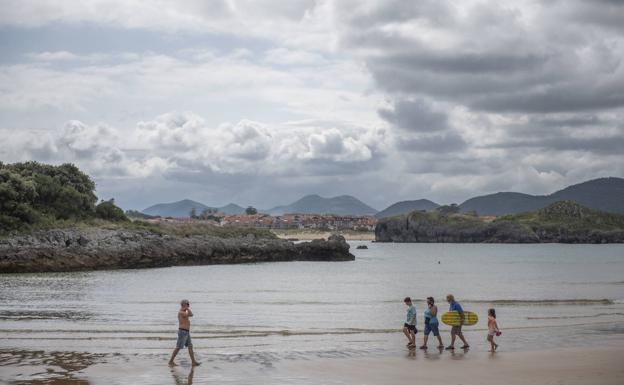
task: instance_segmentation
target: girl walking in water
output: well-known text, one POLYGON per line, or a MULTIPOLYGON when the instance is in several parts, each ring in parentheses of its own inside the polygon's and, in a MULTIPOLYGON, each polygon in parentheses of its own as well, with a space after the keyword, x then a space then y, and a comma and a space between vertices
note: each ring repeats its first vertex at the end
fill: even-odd
POLYGON ((501 333, 498 326, 496 319, 496 314, 495 309, 492 308, 488 310, 488 332, 487 341, 489 341, 491 345, 491 349, 490 352, 495 352, 499 345, 494 342, 494 336, 499 336, 501 333))
POLYGON ((438 339, 439 343, 438 348, 444 348, 439 332, 439 322, 437 318, 437 314, 438 310, 436 305, 434 303, 434 297, 427 297, 427 303, 428 309, 424 311, 425 321, 424 339, 423 344, 419 349, 427 349, 427 343, 429 335, 432 331, 434 336, 438 339))

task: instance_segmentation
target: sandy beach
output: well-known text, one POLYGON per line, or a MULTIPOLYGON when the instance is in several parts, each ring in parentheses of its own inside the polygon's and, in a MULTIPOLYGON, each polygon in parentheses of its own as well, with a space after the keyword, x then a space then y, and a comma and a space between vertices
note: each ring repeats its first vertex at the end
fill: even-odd
POLYGON ((204 360, 201 366, 193 370, 183 354, 179 366, 171 368, 166 365, 166 355, 119 356, 74 353, 10 352, 5 351, 0 353, 1 384, 46 384, 65 385, 88 384, 201 384, 218 382, 228 384, 247 384, 253 379, 254 384, 334 384, 401 385, 414 383, 475 385, 480 384, 509 384, 618 385, 624 383, 624 368, 621 363, 624 349, 614 347, 581 349, 577 348, 527 352, 500 352, 493 354, 474 352, 439 353, 436 349, 427 353, 421 351, 401 356, 391 356, 352 358, 336 358, 305 360, 283 360, 271 365, 247 362, 235 362, 235 359, 223 357, 204 360))
POLYGON ((292 365, 291 370, 317 379, 321 383, 333 383, 381 385, 399 385, 415 383, 430 384, 457 384, 466 385, 489 384, 541 384, 584 384, 624 384, 624 370, 622 356, 624 349, 615 348, 595 349, 567 349, 529 352, 467 353, 459 351, 454 354, 445 353, 439 354, 437 350, 428 353, 418 352, 411 356, 384 358, 369 358, 345 360, 328 360, 292 365))
MULTIPOLYGON (((318 239, 326 239, 334 233, 327 231, 316 231, 286 230, 270 230, 280 238, 285 239, 295 239, 303 241, 306 241, 318 239)), ((343 231, 339 231, 335 233, 342 235, 347 241, 375 241, 375 236, 374 232, 365 232, 343 231)))

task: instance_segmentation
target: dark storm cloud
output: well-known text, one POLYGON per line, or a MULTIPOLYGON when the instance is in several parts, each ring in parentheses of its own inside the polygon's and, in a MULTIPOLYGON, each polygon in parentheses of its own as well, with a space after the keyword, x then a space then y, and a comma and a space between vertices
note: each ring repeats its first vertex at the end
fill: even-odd
MULTIPOLYGON (((564 12, 565 15, 578 22, 585 23, 601 28, 613 29, 620 32, 624 32, 624 23, 621 21, 624 20, 624 3, 620 0, 607 0, 585 1, 580 0, 576 1, 568 1, 573 5, 564 12)), ((544 3, 546 6, 553 5, 546 1, 544 3)))
MULTIPOLYGON (((376 8, 353 11, 356 16, 360 12, 366 20, 378 18, 374 28, 347 30, 343 44, 360 51, 379 87, 389 92, 411 95, 424 95, 436 100, 448 101, 466 106, 476 111, 526 113, 545 113, 569 111, 610 109, 624 106, 624 70, 621 58, 624 51, 624 40, 620 32, 605 28, 601 18, 614 19, 624 11, 624 2, 613 2, 607 7, 610 11, 589 11, 584 15, 577 11, 589 7, 578 2, 547 2, 539 8, 533 24, 527 25, 523 9, 510 10, 498 4, 467 6, 463 12, 443 12, 446 21, 442 26, 431 22, 432 37, 422 37, 417 33, 408 33, 412 27, 403 25, 404 33, 395 23, 404 20, 436 20, 439 9, 435 7, 412 9, 406 6, 401 18, 389 22, 387 13, 376 8)), ((355 15, 347 20, 358 20, 355 15)))
POLYGON ((444 154, 462 150, 466 148, 466 143, 461 136, 452 132, 447 133, 413 137, 399 136, 397 139, 397 146, 399 150, 412 152, 427 153, 440 153, 444 154))
POLYGON ((531 125, 541 127, 575 127, 594 126, 606 124, 606 120, 602 119, 596 115, 589 115, 577 114, 572 116, 556 117, 531 117, 529 123, 531 125))
POLYGON ((406 171, 415 174, 438 174, 450 176, 480 175, 486 172, 492 174, 496 174, 502 172, 506 166, 500 159, 493 159, 485 160, 470 156, 458 154, 454 154, 445 156, 440 156, 436 154, 427 153, 425 154, 420 154, 416 157, 408 159, 406 171))
POLYGON ((434 111, 429 104, 424 101, 425 100, 401 100, 394 102, 392 109, 380 109, 378 112, 382 118, 402 129, 409 131, 424 132, 439 131, 448 129, 448 119, 445 113, 434 111))
POLYGON ((552 136, 548 137, 524 139, 525 140, 514 139, 498 144, 489 146, 495 148, 536 148, 549 149, 563 151, 589 151, 605 155, 612 154, 614 155, 621 154, 624 147, 624 135, 615 135, 602 137, 586 138, 581 138, 567 137, 563 136, 552 136))

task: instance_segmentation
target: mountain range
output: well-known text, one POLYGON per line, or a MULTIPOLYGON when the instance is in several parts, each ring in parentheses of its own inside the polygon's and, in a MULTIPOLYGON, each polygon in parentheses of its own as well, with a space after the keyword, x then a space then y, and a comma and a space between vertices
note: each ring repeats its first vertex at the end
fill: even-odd
MULTIPOLYGON (((624 179, 613 177, 595 179, 567 187, 548 195, 533 195, 515 192, 500 192, 471 198, 459 205, 461 212, 475 211, 480 215, 490 215, 497 216, 537 210, 547 206, 553 202, 567 200, 576 202, 590 208, 603 211, 617 213, 624 213, 624 179)), ((352 196, 346 195, 328 198, 317 195, 308 195, 288 205, 277 206, 270 209, 257 211, 275 215, 287 213, 305 213, 347 215, 374 215, 378 218, 390 217, 416 211, 431 211, 439 207, 437 203, 424 199, 397 202, 379 212, 370 206, 352 196)), ((154 205, 142 211, 144 214, 177 217, 188 217, 190 212, 194 207, 199 214, 205 209, 212 207, 191 200, 187 199, 177 202, 154 205)), ((216 210, 228 214, 244 214, 245 208, 233 203, 222 207, 217 207, 216 210)))
POLYGON ((375 214, 375 217, 380 218, 390 217, 400 215, 411 212, 416 211, 430 211, 435 209, 441 205, 426 199, 420 199, 416 200, 404 201, 398 202, 391 205, 385 209, 375 214))
POLYGON ((201 203, 189 199, 185 199, 180 201, 169 203, 163 203, 154 205, 142 210, 142 213, 147 215, 167 217, 189 217, 190 213, 194 208, 198 215, 207 209, 212 209, 223 213, 235 215, 236 214, 242 214, 245 212, 245 208, 232 203, 221 207, 211 207, 201 203))
POLYGON ((497 216, 537 210, 547 206, 552 203, 566 200, 573 201, 590 208, 603 211, 617 213, 624 213, 624 178, 609 177, 596 179, 570 186, 549 195, 532 195, 513 192, 503 192, 475 197, 464 202, 459 206, 462 212, 476 211, 480 215, 490 215, 497 216))
POLYGON ((374 215, 378 211, 352 196, 344 195, 328 198, 324 198, 318 195, 308 195, 288 205, 275 207, 266 211, 268 213, 274 215, 279 215, 287 213, 322 214, 351 215, 374 215))

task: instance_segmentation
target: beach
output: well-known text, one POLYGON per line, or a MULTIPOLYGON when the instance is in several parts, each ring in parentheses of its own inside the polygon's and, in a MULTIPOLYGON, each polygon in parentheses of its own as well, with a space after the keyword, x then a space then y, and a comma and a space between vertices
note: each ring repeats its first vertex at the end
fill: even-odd
MULTIPOLYGON (((191 370, 187 351, 178 353, 178 366, 172 370, 166 365, 176 341, 177 312, 181 298, 189 298, 193 314, 191 332, 196 356, 203 364, 193 372, 193 383, 248 384, 401 384, 418 382, 430 384, 523 383, 531 384, 620 383, 624 341, 624 249, 622 245, 554 245, 396 244, 350 241, 355 260, 342 262, 272 262, 252 264, 192 266, 83 272, 0 275, 0 384, 186 384, 191 370), (424 299, 431 294, 443 313, 449 308, 443 296, 452 292, 465 309, 479 315, 479 324, 463 328, 471 347, 468 352, 417 351, 410 357, 401 328, 405 319, 404 296, 412 296, 417 310, 418 329, 417 344, 422 342, 424 299), (490 307, 495 307, 503 334, 497 341, 502 348, 493 356, 488 354, 486 314, 490 307), (356 249, 358 245, 368 245, 368 249, 356 249)), ((439 325, 443 343, 449 344, 450 326, 439 325)))
POLYGON ((624 380, 624 370, 622 356, 624 349, 620 348, 588 349, 576 348, 520 352, 500 352, 493 354, 486 353, 458 352, 454 354, 417 352, 412 356, 347 360, 326 360, 310 363, 299 363, 291 367, 291 371, 317 379, 321 383, 331 383, 385 385, 400 385, 414 383, 431 384, 458 384, 467 385, 490 384, 537 384, 584 384, 622 384, 624 380))
POLYGON ((420 351, 393 356, 378 356, 358 358, 334 358, 303 360, 282 360, 271 365, 233 362, 226 359, 204 360, 201 366, 192 369, 186 357, 180 365, 173 368, 166 366, 166 355, 148 356, 98 355, 75 353, 44 354, 40 352, 0 352, 0 370, 3 384, 53 384, 57 385, 116 384, 205 384, 217 382, 221 384, 290 384, 297 385, 320 384, 353 385, 359 384, 376 385, 401 385, 415 383, 434 384, 480 385, 484 384, 535 385, 553 384, 570 385, 618 385, 624 382, 624 368, 622 364, 623 348, 614 346, 602 348, 575 348, 517 352, 502 351, 492 354, 481 352, 439 352, 435 349, 429 352, 420 351))
POLYGON ((279 238, 286 239, 294 239, 304 241, 319 239, 328 239, 333 234, 339 234, 344 237, 348 241, 375 241, 375 232, 353 231, 339 231, 335 232, 316 230, 286 230, 272 229, 271 231, 276 234, 279 238))

